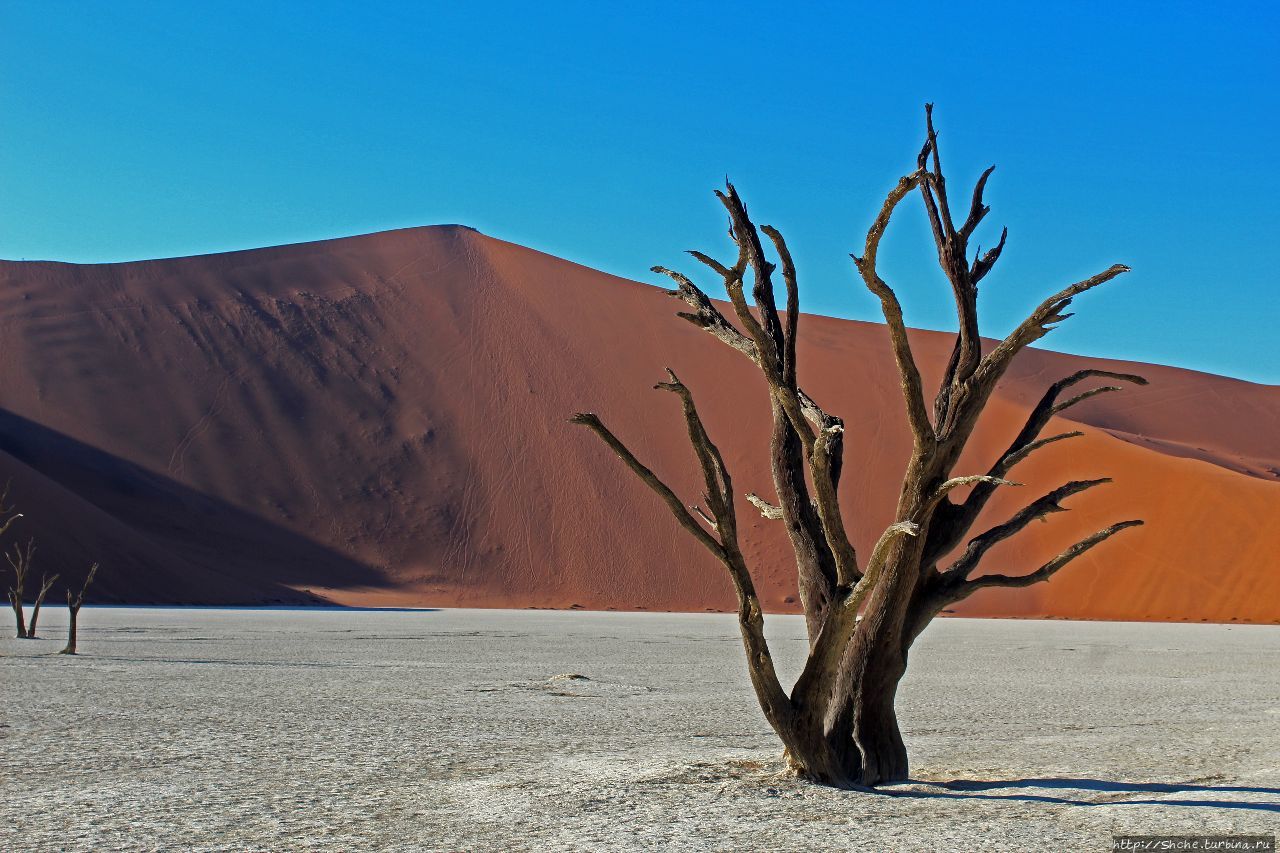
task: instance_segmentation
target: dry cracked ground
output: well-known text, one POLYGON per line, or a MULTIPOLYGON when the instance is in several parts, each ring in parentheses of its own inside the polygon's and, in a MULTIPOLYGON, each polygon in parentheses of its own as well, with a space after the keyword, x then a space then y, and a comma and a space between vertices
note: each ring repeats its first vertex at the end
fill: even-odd
MULTIPOLYGON (((1113 833, 1275 833, 1280 816, 1280 627, 939 620, 916 646, 899 705, 916 781, 871 794, 823 789, 785 775, 776 743, 749 693, 733 616, 515 611, 244 610, 87 608, 81 614, 81 656, 60 657, 66 609, 49 607, 41 618, 41 641, 0 641, 0 737, 7 770, 0 779, 0 850, 584 850, 633 848, 687 850, 1107 850, 1113 833)), ((793 677, 805 647, 797 617, 772 617, 771 636, 784 676, 793 677)))

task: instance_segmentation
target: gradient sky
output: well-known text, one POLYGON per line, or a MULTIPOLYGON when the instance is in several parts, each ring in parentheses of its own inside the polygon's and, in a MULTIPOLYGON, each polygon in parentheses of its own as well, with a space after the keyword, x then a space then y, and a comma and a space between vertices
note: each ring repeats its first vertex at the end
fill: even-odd
MULTIPOLYGON (((1280 223, 1280 16, 1274 3, 912 3, 873 8, 812 4, 797 12, 779 4, 502 4, 23 2, 0 0, 0 258, 102 262, 214 252, 437 223, 455 223, 649 283, 654 262, 697 272, 680 250, 697 247, 727 256, 723 216, 710 191, 729 174, 759 221, 782 228, 798 261, 805 310, 864 319, 878 318, 874 299, 856 282, 849 260, 888 189, 912 167, 923 137, 923 102, 932 99, 952 193, 962 198, 984 166, 998 164, 986 197, 994 209, 976 238, 989 245, 1007 223, 1011 234, 1003 260, 982 287, 984 333, 1002 336, 1047 293, 1118 261, 1135 271, 1076 301, 1077 315, 1042 343, 1052 349, 1173 364, 1280 384, 1276 256, 1280 223)), ((953 308, 915 195, 887 237, 881 265, 915 327, 954 328, 953 308)))

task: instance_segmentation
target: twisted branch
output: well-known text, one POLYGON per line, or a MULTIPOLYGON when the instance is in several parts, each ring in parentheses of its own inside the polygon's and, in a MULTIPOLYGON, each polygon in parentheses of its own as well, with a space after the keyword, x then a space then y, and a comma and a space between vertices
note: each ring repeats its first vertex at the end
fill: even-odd
POLYGON ((976 374, 982 384, 994 385, 1003 374, 1015 355, 1025 347, 1046 335, 1055 325, 1073 315, 1064 312, 1074 297, 1107 282, 1131 270, 1123 264, 1115 264, 1102 272, 1067 287, 1045 300, 1022 323, 983 358, 976 374))
POLYGON ((578 413, 570 421, 586 426, 598 435, 628 466, 643 481, 663 499, 679 523, 715 555, 727 569, 739 603, 739 623, 752 681, 767 717, 780 735, 787 728, 793 710, 789 699, 780 685, 764 633, 763 611, 738 541, 732 481, 719 450, 711 440, 698 413, 691 392, 669 368, 669 381, 657 384, 655 388, 672 392, 680 398, 690 440, 704 477, 706 488, 704 496, 711 510, 710 516, 696 507, 695 512, 715 528, 719 541, 703 528, 670 488, 637 459, 594 413, 578 413))
POLYGON ((929 446, 933 443, 934 433, 924 402, 921 378, 910 345, 901 307, 895 293, 878 274, 876 266, 879 245, 895 208, 910 191, 921 183, 923 173, 922 169, 902 178, 889 193, 879 213, 868 232, 862 257, 851 256, 868 289, 879 298, 889 332, 909 421, 917 448, 929 446))
POLYGON ((666 503, 678 523, 714 555, 719 559, 724 560, 724 547, 702 527, 672 490, 632 454, 630 450, 608 429, 595 413, 576 413, 569 422, 587 427, 606 443, 627 466, 666 503))

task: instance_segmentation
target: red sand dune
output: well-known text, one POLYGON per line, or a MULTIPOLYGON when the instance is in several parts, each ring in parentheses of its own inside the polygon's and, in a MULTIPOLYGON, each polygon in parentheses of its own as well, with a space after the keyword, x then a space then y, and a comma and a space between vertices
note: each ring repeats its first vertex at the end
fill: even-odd
MULTIPOLYGON (((770 492, 763 380, 739 355, 672 315, 679 305, 660 291, 456 227, 436 227, 213 256, 107 265, 1 261, 0 466, 25 514, 16 536, 36 535, 44 568, 77 578, 91 560, 101 560, 98 600, 193 603, 306 601, 306 591, 343 604, 730 609, 732 590, 719 568, 592 436, 566 421, 575 410, 596 411, 680 492, 694 500, 699 488, 673 397, 649 390, 670 364, 693 390, 742 491, 770 492)), ((1025 501, 1069 479, 1111 475, 1116 483, 1073 498, 1071 508, 991 552, 988 570, 1028 571, 1079 537, 1113 521, 1140 516, 1148 525, 1119 535, 1033 590, 986 591, 960 606, 966 614, 1125 619, 1280 621, 1280 389, 1184 370, 1029 351, 1017 363, 991 405, 959 473, 980 473, 1009 440, 1047 384, 1088 364, 1144 374, 1152 385, 1093 399, 1049 430, 1085 429, 1087 436, 1040 451, 1015 471, 1027 488, 1003 490, 985 518, 996 523, 1025 501)), ((802 325, 801 384, 849 427, 844 502, 860 548, 866 549, 890 517, 908 444, 896 377, 882 326, 807 316, 802 325)), ((794 583, 783 532, 741 503, 750 557, 767 607, 793 610, 794 583)), ((913 340, 931 383, 950 348, 950 336, 920 331, 913 340)))

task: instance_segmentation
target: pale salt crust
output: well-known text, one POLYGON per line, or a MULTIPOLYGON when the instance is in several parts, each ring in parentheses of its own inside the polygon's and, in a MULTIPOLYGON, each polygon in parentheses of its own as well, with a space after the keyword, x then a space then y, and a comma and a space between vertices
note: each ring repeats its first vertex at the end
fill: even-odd
MULTIPOLYGON (((784 774, 777 745, 749 691, 733 616, 509 611, 314 611, 87 608, 81 614, 81 657, 59 657, 66 609, 53 606, 41 615, 41 641, 0 641, 0 731, 7 768, 0 776, 0 850, 556 850, 560 849, 785 850, 1105 850, 1113 833, 1276 832, 1280 825, 1280 635, 1278 627, 959 620, 937 620, 915 648, 898 706, 917 781, 870 794, 821 789, 784 774)), ((783 676, 793 678, 805 646, 798 617, 770 617, 771 637, 783 676)))

